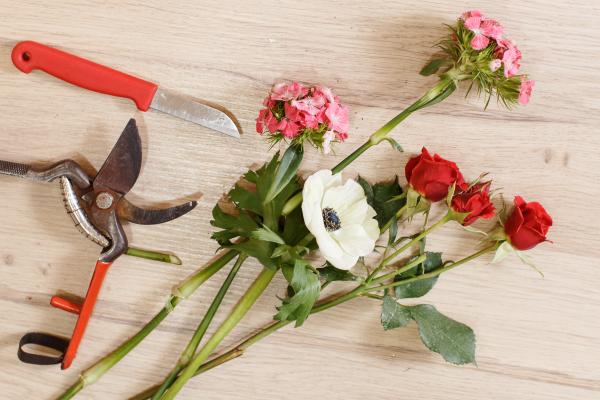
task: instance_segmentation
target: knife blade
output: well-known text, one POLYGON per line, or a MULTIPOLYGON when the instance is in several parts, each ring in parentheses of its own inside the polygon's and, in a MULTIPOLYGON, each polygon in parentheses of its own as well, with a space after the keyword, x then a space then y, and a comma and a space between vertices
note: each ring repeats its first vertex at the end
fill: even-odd
POLYGON ((151 108, 206 127, 229 136, 240 138, 240 131, 232 114, 218 106, 194 98, 161 88, 156 84, 115 70, 63 51, 32 41, 24 41, 19 43, 13 48, 12 55, 13 64, 22 72, 29 73, 36 69, 41 70, 57 78, 85 89, 101 93, 133 100, 139 110, 144 112, 151 108))

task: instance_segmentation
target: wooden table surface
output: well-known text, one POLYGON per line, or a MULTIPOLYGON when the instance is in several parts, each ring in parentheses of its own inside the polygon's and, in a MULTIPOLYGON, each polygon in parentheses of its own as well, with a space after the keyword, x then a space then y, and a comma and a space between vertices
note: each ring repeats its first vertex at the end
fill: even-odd
MULTIPOLYGON (((512 258, 493 266, 488 258, 445 275, 424 301, 474 328, 477 334, 477 365, 459 367, 448 364, 421 344, 414 326, 384 333, 379 323, 379 306, 370 299, 357 300, 312 318, 300 330, 289 327, 254 346, 244 357, 192 381, 181 394, 181 399, 515 399, 600 399, 600 294, 599 247, 600 94, 600 7, 596 1, 438 1, 264 1, 16 1, 0 0, 0 159, 46 163, 69 157, 98 169, 129 118, 135 117, 141 129, 144 154, 143 171, 130 197, 142 205, 202 196, 196 211, 181 219, 158 227, 126 226, 133 245, 177 252, 185 262, 182 267, 166 266, 129 257, 120 258, 110 272, 76 361, 70 370, 21 364, 15 355, 19 338, 26 332, 39 330, 69 336, 75 317, 49 307, 49 297, 59 291, 84 294, 99 249, 76 232, 63 208, 58 188, 0 176, 0 399, 52 399, 64 390, 81 371, 139 329, 163 306, 171 287, 211 257, 218 247, 210 238, 210 211, 215 202, 247 168, 272 156, 265 141, 254 133, 254 120, 265 93, 276 79, 291 79, 330 85, 351 109, 351 136, 334 157, 309 151, 302 170, 332 167, 381 125, 428 89, 435 82, 416 73, 434 52, 432 45, 463 10, 476 6, 502 22, 524 52, 523 67, 537 82, 531 104, 510 112, 493 105, 484 112, 481 100, 456 94, 442 104, 410 117, 393 135, 407 150, 401 156, 386 145, 370 151, 346 172, 381 180, 400 172, 408 157, 424 145, 460 163, 463 173, 472 178, 487 170, 509 200, 516 194, 543 202, 555 220, 548 242, 530 253, 546 278, 512 258), (30 38, 155 81, 169 88, 219 103, 236 114, 245 133, 240 141, 213 134, 206 129, 153 112, 138 113, 130 102, 84 91, 62 83, 42 73, 22 74, 11 64, 10 53, 16 42, 30 38)), ((192 298, 180 306, 147 340, 95 385, 81 393, 80 399, 124 399, 165 376, 225 276, 220 273, 192 298)), ((226 343, 243 337, 270 320, 286 283, 279 277, 226 343)), ((450 225, 429 240, 432 249, 445 251, 449 259, 472 252, 474 236, 450 225)), ((223 305, 228 309, 258 273, 258 263, 247 263, 223 305)))

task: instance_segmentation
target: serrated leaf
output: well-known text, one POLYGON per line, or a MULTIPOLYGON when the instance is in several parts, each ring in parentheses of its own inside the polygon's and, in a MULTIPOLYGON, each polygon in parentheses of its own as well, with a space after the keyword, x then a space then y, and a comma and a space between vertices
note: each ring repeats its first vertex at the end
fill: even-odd
POLYGON ((336 268, 332 265, 330 263, 326 263, 324 267, 317 269, 321 278, 323 278, 326 282, 341 281, 355 281, 359 278, 349 271, 336 268))
POLYGON ((222 246, 228 244, 231 239, 238 237, 246 237, 253 231, 258 228, 257 224, 250 216, 245 213, 236 216, 225 213, 218 204, 213 208, 211 225, 222 229, 224 230, 215 232, 210 236, 222 246))
POLYGON ((263 209, 261 203, 256 194, 243 187, 237 185, 229 192, 228 196, 237 207, 241 209, 245 209, 259 215, 263 215, 263 209))
POLYGON ((296 175, 303 157, 303 145, 293 145, 288 147, 277 167, 277 170, 264 200, 267 203, 271 202, 291 181, 296 175))
POLYGON ((280 321, 296 321, 295 327, 298 327, 302 325, 310 313, 320 294, 320 283, 318 275, 308 263, 302 260, 296 260, 291 278, 284 272, 284 276, 288 279, 293 292, 292 296, 284 299, 282 305, 278 308, 278 312, 273 318, 280 321))
MULTIPOLYGON (((421 297, 428 293, 433 288, 439 278, 437 276, 430 278, 417 281, 395 287, 395 295, 397 299, 408 298, 416 298, 421 297)), ((424 273, 427 273, 442 267, 443 266, 442 253, 434 252, 425 252, 426 258, 424 262, 405 272, 395 277, 393 281, 399 281, 415 277, 424 273)))
POLYGON ((432 305, 417 305, 410 308, 410 313, 413 319, 417 322, 419 330, 419 334, 422 341, 430 350, 440 354, 447 361, 454 364, 463 364, 475 362, 475 350, 476 342, 475 335, 472 329, 466 325, 449 318, 439 312, 432 305))
POLYGON ((434 59, 424 66, 420 72, 419 73, 424 76, 428 76, 433 74, 437 72, 440 68, 446 61, 445 59, 434 59))
POLYGON ((406 200, 402 198, 398 198, 403 192, 397 177, 392 182, 383 182, 372 185, 363 178, 359 176, 358 179, 358 183, 362 186, 367 198, 367 201, 376 212, 376 219, 380 228, 382 228, 390 219, 394 217, 400 208, 402 208, 406 202, 406 200), (392 200, 395 196, 398 200, 392 200))
POLYGON ((385 295, 382 304, 381 319, 381 323, 384 329, 387 330, 405 326, 412 320, 410 309, 398 303, 390 295, 385 295))
POLYGON ((257 229, 251 232, 250 237, 260 240, 274 243, 282 245, 285 243, 281 237, 266 226, 257 229))

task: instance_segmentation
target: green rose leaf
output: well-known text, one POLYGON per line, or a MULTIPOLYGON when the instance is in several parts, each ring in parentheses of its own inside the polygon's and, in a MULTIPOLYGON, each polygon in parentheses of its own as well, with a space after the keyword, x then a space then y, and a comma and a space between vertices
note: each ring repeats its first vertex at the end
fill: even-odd
MULTIPOLYGON (((397 299, 408 298, 415 298, 422 297, 431 290, 439 278, 437 276, 430 278, 417 281, 395 287, 395 295, 397 299)), ((400 281, 433 271, 443 266, 442 253, 434 252, 425 252, 426 258, 424 262, 405 272, 399 275, 394 278, 395 281, 400 281)))
POLYGON ((393 218, 396 214, 404 205, 406 201, 404 198, 398 198, 403 192, 397 177, 392 181, 379 183, 372 185, 359 175, 358 182, 362 187, 367 198, 367 202, 372 206, 376 213, 376 219, 380 228, 382 228, 389 220, 393 218))
POLYGON ((326 263, 324 267, 317 269, 321 278, 323 278, 326 282, 341 281, 355 281, 359 278, 350 272, 350 271, 338 269, 329 263, 326 263))
POLYGON ((410 308, 410 313, 412 317, 417 323, 421 340, 430 350, 440 354, 447 361, 454 364, 463 364, 475 362, 475 354, 476 340, 475 335, 472 329, 466 325, 451 319, 440 313, 432 305, 417 305, 410 308))
POLYGON ((386 295, 383 300, 381 315, 381 323, 384 329, 387 330, 406 326, 412 319, 410 308, 397 303, 395 299, 388 295, 386 295))
POLYGON ((433 74, 437 72, 440 68, 446 61, 445 59, 434 59, 424 66, 420 72, 420 74, 424 76, 428 76, 433 74))
POLYGON ((280 321, 296 321, 295 327, 298 327, 302 325, 308 316, 320 294, 320 286, 319 276, 309 263, 302 260, 296 260, 293 269, 291 278, 284 268, 284 275, 289 282, 292 292, 283 302, 274 318, 280 321))

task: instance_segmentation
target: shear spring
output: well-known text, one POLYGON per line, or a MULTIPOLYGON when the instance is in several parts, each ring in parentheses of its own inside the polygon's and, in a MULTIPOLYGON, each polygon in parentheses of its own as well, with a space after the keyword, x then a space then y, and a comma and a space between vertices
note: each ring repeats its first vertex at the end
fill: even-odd
POLYGON ((63 202, 68 213, 79 231, 89 239, 96 243, 104 248, 109 246, 110 243, 108 239, 98 231, 90 221, 82 208, 79 198, 73 187, 71 181, 65 177, 61 177, 60 180, 63 198, 63 202))

